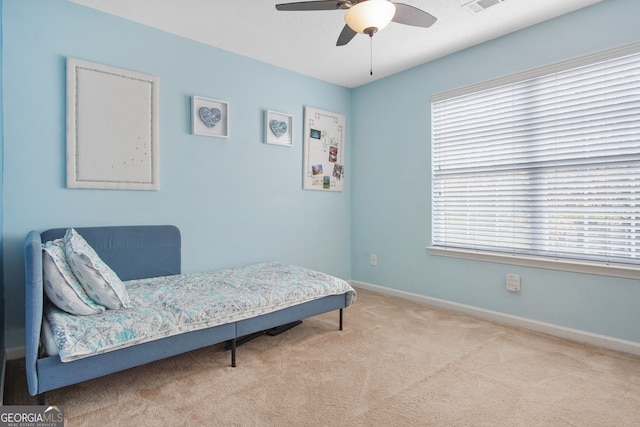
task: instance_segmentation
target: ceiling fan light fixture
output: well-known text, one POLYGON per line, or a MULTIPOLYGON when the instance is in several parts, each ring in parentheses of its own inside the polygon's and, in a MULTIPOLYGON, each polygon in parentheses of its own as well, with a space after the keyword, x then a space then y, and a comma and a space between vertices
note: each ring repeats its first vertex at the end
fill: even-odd
POLYGON ((395 15, 396 9, 394 4, 387 0, 366 0, 358 3, 346 10, 345 17, 345 21, 350 28, 358 33, 367 34, 371 36, 384 28, 389 24, 395 15))

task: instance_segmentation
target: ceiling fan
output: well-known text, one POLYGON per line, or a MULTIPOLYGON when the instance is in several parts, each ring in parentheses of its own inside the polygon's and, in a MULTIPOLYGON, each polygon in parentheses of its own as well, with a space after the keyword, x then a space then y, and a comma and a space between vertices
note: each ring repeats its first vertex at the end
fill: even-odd
POLYGON ((391 22, 420 27, 429 27, 435 23, 437 19, 432 15, 413 6, 388 0, 321 0, 313 1, 276 4, 276 9, 280 11, 307 11, 330 10, 346 10, 345 17, 346 24, 339 36, 336 45, 343 46, 350 42, 357 33, 366 34, 371 37, 391 22))

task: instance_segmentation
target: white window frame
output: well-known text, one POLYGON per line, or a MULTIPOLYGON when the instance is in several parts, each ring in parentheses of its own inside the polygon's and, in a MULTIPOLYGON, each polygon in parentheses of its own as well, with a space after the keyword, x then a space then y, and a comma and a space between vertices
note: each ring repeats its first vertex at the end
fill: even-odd
MULTIPOLYGON (((432 232, 433 238, 431 246, 426 247, 430 254, 460 258, 552 269, 636 279, 640 278, 640 256, 631 262, 613 262, 609 260, 582 259, 560 256, 549 255, 519 250, 514 242, 515 248, 506 248, 495 251, 484 247, 476 248, 472 245, 446 244, 440 234, 436 237, 437 227, 434 223, 437 216, 434 189, 436 185, 435 176, 436 156, 432 150, 432 232)), ((529 80, 560 73, 630 55, 640 54, 640 42, 631 44, 543 67, 434 95, 431 100, 432 110, 432 149, 443 139, 435 128, 440 125, 434 111, 434 104, 445 101, 529 80)), ((635 237, 640 246, 640 232, 635 237)), ((639 194, 632 199, 640 198, 639 194)), ((640 154, 640 140, 638 146, 640 154)), ((640 218, 640 210, 637 217, 640 218)))

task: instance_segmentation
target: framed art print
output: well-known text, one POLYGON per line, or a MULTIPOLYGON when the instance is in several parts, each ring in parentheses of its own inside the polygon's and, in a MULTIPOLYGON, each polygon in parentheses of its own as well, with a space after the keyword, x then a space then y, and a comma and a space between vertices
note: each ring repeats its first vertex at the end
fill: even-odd
POLYGON ((313 190, 336 191, 343 191, 345 175, 344 165, 345 153, 345 116, 307 106, 305 106, 304 113, 304 165, 303 188, 313 190))
POLYGON ((159 78, 154 76, 73 58, 67 58, 67 188, 78 188, 138 190, 159 190, 158 154, 159 136, 159 78))
POLYGON ((192 96, 192 134, 199 135, 225 138, 229 136, 229 107, 228 103, 220 100, 206 98, 198 96, 192 96))
POLYGON ((270 144, 293 147, 293 116, 283 113, 267 110, 265 113, 265 143, 270 144))

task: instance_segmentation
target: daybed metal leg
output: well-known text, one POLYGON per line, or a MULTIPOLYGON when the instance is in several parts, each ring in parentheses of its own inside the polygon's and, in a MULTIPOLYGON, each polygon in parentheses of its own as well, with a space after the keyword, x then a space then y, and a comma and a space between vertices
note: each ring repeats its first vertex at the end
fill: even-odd
POLYGON ((38 405, 42 406, 45 405, 45 393, 41 393, 37 395, 37 399, 38 405))
POLYGON ((232 367, 236 367, 236 338, 233 338, 231 341, 231 365, 232 367))
POLYGON ((342 331, 343 329, 343 311, 342 307, 339 311, 339 330, 342 331))

